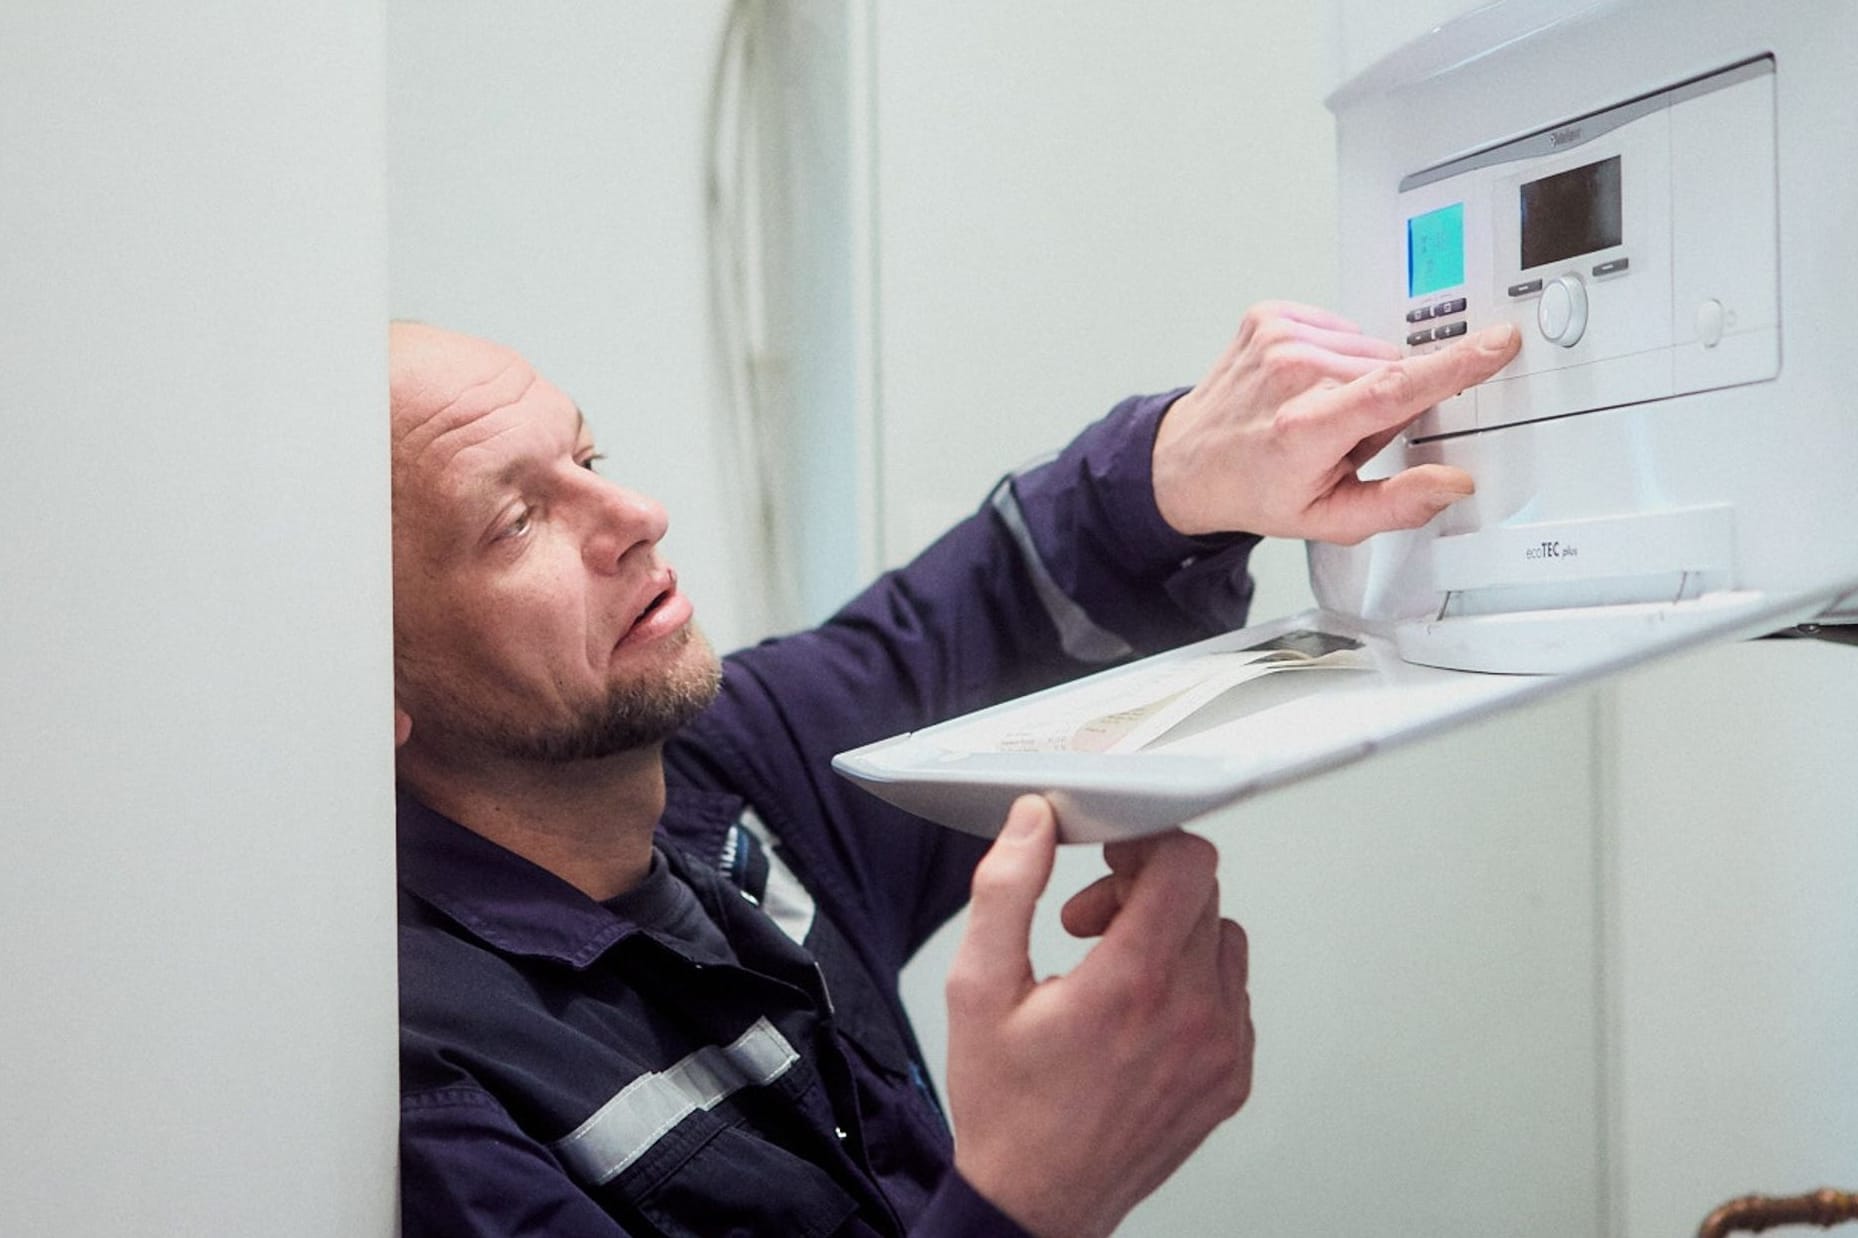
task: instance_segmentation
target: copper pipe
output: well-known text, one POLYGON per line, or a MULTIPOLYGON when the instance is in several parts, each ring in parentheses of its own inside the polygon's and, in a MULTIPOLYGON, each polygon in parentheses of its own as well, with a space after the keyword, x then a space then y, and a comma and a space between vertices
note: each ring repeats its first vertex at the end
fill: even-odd
POLYGON ((1806 1224, 1828 1227, 1848 1221, 1858 1221, 1858 1193, 1824 1188, 1809 1194, 1775 1197, 1751 1195, 1727 1202, 1711 1213, 1698 1231, 1698 1238, 1719 1238, 1736 1231, 1759 1233, 1774 1226, 1806 1224))

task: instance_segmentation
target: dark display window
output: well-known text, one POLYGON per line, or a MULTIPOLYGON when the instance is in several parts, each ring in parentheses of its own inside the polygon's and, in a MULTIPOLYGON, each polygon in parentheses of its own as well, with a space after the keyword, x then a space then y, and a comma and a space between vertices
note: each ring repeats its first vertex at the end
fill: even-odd
POLYGON ((1521 185, 1521 268, 1526 269, 1618 245, 1622 242, 1621 159, 1617 156, 1521 185))

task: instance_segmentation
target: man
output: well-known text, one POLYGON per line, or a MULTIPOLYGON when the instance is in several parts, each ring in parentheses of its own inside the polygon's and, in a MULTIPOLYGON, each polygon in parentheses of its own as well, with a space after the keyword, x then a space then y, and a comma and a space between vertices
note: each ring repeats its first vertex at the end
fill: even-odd
POLYGON ((829 772, 833 752, 1240 623, 1249 593, 1244 556, 1261 534, 1346 540, 1422 523, 1471 489, 1464 473, 1433 464, 1364 484, 1353 471, 1428 405, 1497 371, 1519 346, 1509 328, 1412 360, 1321 310, 1258 306, 1208 376, 1189 393, 1126 401, 1051 462, 1006 479, 984 509, 818 629, 735 654, 720 671, 659 548, 666 513, 594 471, 599 457, 579 410, 507 348, 424 326, 392 329, 397 773, 401 786, 403 1194, 407 1236, 651 1234, 1106 1234, 1249 1095, 1252 1045, 1242 931, 1220 915, 1211 846, 1181 832, 1105 848, 1111 873, 1065 905, 1066 928, 1101 940, 1071 974, 1035 981, 1028 957, 1029 922, 1053 866, 1055 820, 1043 799, 1022 798, 991 848, 880 805, 829 772), (973 912, 950 977, 949 1132, 896 993, 897 970, 968 894, 973 912))

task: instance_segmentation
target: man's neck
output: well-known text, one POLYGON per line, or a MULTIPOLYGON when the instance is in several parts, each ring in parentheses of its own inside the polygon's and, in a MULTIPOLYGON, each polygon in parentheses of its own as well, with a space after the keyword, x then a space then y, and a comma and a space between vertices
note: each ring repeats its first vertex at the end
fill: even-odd
POLYGON ((634 888, 649 871, 653 834, 665 804, 665 782, 659 745, 602 759, 561 763, 508 762, 495 759, 439 763, 403 749, 397 767, 401 784, 428 806, 558 876, 596 900, 605 900, 634 888))

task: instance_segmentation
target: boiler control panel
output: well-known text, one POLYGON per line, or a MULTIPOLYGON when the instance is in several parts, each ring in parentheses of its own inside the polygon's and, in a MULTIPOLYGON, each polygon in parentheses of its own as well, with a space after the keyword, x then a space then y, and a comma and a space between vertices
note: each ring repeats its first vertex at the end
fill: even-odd
POLYGON ((1522 352, 1497 378, 1437 406, 1409 428, 1409 439, 1420 441, 1627 405, 1772 378, 1778 373, 1780 348, 1773 57, 1762 56, 1405 176, 1399 187, 1396 244, 1404 244, 1406 278, 1399 331, 1408 352, 1430 351, 1483 326, 1510 320, 1523 331, 1522 352))

